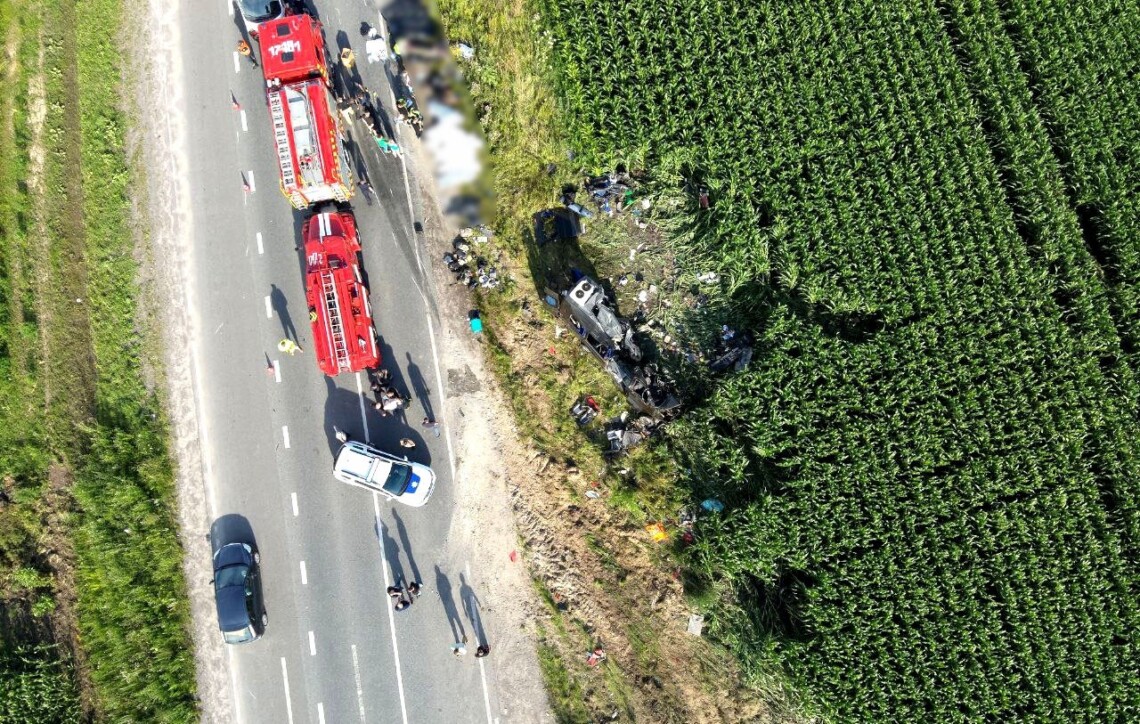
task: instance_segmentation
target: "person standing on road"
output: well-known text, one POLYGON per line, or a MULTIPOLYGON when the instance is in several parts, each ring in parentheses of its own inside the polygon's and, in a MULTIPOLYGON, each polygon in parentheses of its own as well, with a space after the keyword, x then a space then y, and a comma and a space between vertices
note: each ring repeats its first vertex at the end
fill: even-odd
POLYGON ((395 611, 402 611, 406 609, 411 606, 413 602, 410 597, 408 598, 403 598, 401 591, 401 596, 396 602, 394 608, 395 611))
POLYGON ((409 593, 415 596, 419 596, 421 592, 422 588, 422 584, 419 582, 412 582, 408 584, 407 589, 409 593))
POLYGON ((454 643, 451 648, 453 655, 458 658, 464 656, 467 652, 465 644, 467 643, 468 638, 464 634, 462 641, 454 643))
POLYGON ((373 200, 372 195, 373 193, 371 185, 365 180, 362 179, 358 181, 358 185, 365 199, 369 206, 373 205, 373 200))
POLYGON ((258 64, 252 53, 252 49, 249 43, 243 38, 237 43, 237 51, 242 55, 249 59, 254 67, 258 67, 258 64))
POLYGON ((475 657, 478 658, 486 657, 489 653, 489 645, 485 644, 480 644, 477 648, 475 653, 475 657))
POLYGON ((398 599, 402 597, 403 591, 402 587, 396 586, 388 586, 386 590, 388 595, 393 599, 398 599))
POLYGON ((283 353, 287 353, 291 356, 298 352, 303 352, 303 349, 299 347, 295 341, 285 338, 280 340, 276 348, 283 353))
POLYGON ((402 438, 399 442, 400 446, 406 448, 410 449, 416 447, 416 443, 409 438, 402 438))
POLYGON ((422 423, 422 427, 429 429, 433 432, 436 438, 440 438, 441 434, 440 429, 442 424, 437 421, 433 421, 430 417, 425 417, 422 423))

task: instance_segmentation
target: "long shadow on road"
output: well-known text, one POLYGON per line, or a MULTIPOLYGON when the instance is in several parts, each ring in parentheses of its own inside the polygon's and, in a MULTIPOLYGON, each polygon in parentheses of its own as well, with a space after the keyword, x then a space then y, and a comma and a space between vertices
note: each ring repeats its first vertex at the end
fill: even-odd
POLYGON ((435 421, 435 416, 431 405, 430 396, 430 389, 418 365, 413 362, 410 352, 406 352, 407 369, 410 382, 413 392, 422 405, 425 416, 435 421))
POLYGON ((460 642, 466 639, 466 632, 452 593, 452 586, 449 580, 437 564, 435 570, 435 584, 445 611, 455 641, 460 642))
POLYGON ((395 541, 388 532, 388 528, 377 522, 385 559, 392 569, 394 584, 405 588, 408 582, 400 559, 400 552, 399 547, 395 541))
POLYGON ((392 513, 395 519, 397 530, 403 550, 408 559, 411 576, 411 580, 417 582, 422 582, 421 574, 412 551, 407 530, 403 520, 396 509, 393 508, 392 513))
POLYGON ((270 302, 273 309, 278 315, 281 322, 283 334, 289 339, 296 341, 298 340, 297 332, 288 309, 288 302, 284 293, 276 284, 271 284, 270 302))
POLYGON ((485 630, 483 626, 480 607, 481 603, 471 587, 466 580, 465 576, 461 572, 460 577, 461 584, 459 594, 467 617, 473 628, 477 642, 481 644, 488 644, 485 630))

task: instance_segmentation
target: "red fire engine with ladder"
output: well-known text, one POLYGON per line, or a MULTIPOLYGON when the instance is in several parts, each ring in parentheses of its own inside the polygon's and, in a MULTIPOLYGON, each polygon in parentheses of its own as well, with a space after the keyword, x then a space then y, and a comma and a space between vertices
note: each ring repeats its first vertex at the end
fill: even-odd
POLYGON ((373 327, 372 313, 358 260, 360 251, 354 217, 348 212, 317 213, 306 221, 302 233, 306 256, 306 295, 319 367, 326 375, 335 376, 341 372, 351 372, 379 366, 380 356, 373 327))
POLYGON ((349 201, 354 187, 341 142, 341 131, 331 90, 325 46, 320 23, 307 14, 297 14, 264 23, 259 26, 261 64, 266 82, 268 102, 279 165, 281 190, 294 207, 301 209, 323 201, 349 201))

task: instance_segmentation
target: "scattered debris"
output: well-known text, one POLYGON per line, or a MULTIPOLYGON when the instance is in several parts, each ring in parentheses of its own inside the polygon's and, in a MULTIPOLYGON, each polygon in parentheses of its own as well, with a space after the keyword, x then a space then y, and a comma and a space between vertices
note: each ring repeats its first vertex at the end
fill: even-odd
POLYGON ((703 629, 704 619, 701 614, 694 613, 690 615, 688 622, 687 631, 688 634, 698 637, 702 635, 703 629))

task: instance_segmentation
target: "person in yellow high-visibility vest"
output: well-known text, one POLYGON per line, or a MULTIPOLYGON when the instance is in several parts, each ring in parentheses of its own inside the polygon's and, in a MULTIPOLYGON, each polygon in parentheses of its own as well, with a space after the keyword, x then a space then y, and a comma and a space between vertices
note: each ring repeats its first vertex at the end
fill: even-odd
POLYGON ((355 57, 354 53, 351 49, 346 47, 341 50, 340 55, 340 60, 346 70, 352 70, 355 63, 355 57))
POLYGON ((297 352, 304 352, 293 340, 286 338, 281 340, 280 340, 277 346, 278 350, 284 353, 288 353, 291 357, 297 352))

